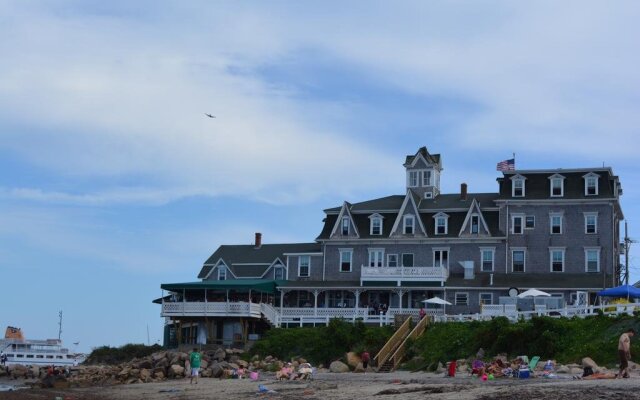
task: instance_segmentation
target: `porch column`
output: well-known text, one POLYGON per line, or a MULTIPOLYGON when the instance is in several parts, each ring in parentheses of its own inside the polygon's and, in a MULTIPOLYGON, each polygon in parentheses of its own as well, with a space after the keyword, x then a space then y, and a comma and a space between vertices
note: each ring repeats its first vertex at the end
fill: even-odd
POLYGON ((316 289, 315 288, 312 292, 314 296, 314 317, 317 317, 317 309, 318 297, 321 292, 320 290, 316 289))
POLYGON ((281 317, 283 313, 283 308, 284 296, 285 292, 284 290, 280 290, 280 313, 281 317))
POLYGON ((358 317, 359 299, 359 295, 361 294, 361 290, 360 289, 357 289, 350 291, 354 294, 355 298, 355 307, 353 315, 353 320, 356 321, 354 320, 358 317))
POLYGON ((405 289, 395 289, 394 291, 397 295, 399 299, 399 313, 403 312, 402 311, 402 300, 404 296, 405 293, 407 293, 407 290, 405 289))

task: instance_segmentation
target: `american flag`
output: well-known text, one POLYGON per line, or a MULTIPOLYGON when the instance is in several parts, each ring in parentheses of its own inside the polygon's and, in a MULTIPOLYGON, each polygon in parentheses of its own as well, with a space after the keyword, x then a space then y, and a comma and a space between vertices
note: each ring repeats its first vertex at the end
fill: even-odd
POLYGON ((497 164, 496 170, 499 171, 506 171, 515 170, 515 159, 507 159, 509 160, 504 160, 498 163, 497 164))

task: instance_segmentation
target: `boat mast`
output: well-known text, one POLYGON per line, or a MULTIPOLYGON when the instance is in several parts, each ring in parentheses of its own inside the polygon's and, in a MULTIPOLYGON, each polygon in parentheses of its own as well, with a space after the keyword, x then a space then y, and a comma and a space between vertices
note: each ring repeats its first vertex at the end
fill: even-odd
POLYGON ((58 340, 61 340, 62 326, 62 320, 63 312, 61 311, 59 311, 59 327, 58 340))

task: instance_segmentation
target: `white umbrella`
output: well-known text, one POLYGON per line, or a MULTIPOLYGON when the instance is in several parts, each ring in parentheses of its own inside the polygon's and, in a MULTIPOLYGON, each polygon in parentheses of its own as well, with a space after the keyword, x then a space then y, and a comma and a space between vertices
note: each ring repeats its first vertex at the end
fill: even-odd
POLYGON ((517 298, 533 297, 544 296, 551 296, 550 294, 533 288, 519 294, 517 298))
POLYGON ((436 296, 435 297, 421 301, 424 303, 434 304, 447 305, 451 305, 453 304, 449 302, 436 296))

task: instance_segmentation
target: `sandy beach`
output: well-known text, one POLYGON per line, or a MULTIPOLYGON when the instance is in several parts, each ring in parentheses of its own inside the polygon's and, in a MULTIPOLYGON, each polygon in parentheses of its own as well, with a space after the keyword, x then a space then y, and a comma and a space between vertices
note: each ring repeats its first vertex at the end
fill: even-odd
MULTIPOLYGON (((48 389, 31 389, 0 393, 0 399, 41 400, 54 400, 57 396, 67 400, 104 400, 108 399, 127 400, 151 399, 158 400, 253 399, 258 398, 279 399, 330 399, 341 400, 361 398, 394 399, 420 399, 429 398, 451 400, 480 399, 543 399, 547 400, 572 398, 589 399, 640 399, 640 378, 635 372, 630 379, 580 381, 567 376, 556 379, 533 378, 529 379, 501 379, 484 382, 476 378, 470 378, 466 374, 453 378, 445 378, 436 374, 399 371, 387 374, 319 373, 312 382, 287 381, 278 383, 272 374, 263 375, 259 381, 201 378, 198 384, 190 384, 188 379, 172 380, 154 383, 68 389, 64 390, 48 389), (272 392, 259 393, 258 387, 261 383, 272 392)), ((25 382, 5 380, 1 383, 21 384, 25 382)))

